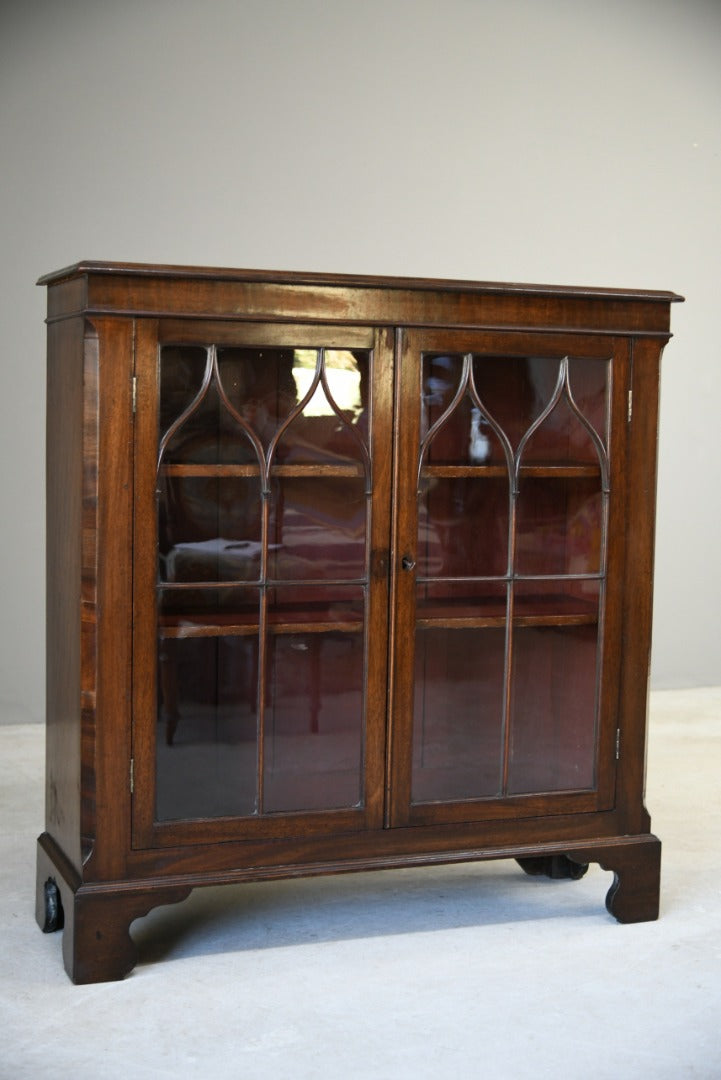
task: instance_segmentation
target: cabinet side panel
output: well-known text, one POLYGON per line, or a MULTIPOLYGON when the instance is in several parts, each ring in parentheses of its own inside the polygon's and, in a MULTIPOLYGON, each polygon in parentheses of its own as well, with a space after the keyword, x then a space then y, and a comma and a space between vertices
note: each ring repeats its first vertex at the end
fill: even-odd
POLYGON ((628 457, 626 464, 627 481, 625 613, 623 643, 623 673, 621 685, 619 725, 621 732, 617 806, 624 817, 628 833, 640 833, 650 830, 650 820, 644 804, 646 733, 651 641, 653 564, 654 556, 659 387, 659 368, 662 349, 658 342, 636 341, 633 348, 632 383, 632 417, 629 427, 628 457))
POLYGON ((92 607, 85 612, 92 622, 91 648, 82 688, 92 709, 93 772, 84 771, 86 812, 92 815, 92 848, 87 849, 83 872, 84 881, 122 877, 125 857, 129 842, 130 814, 130 725, 132 601, 132 382, 134 326, 132 320, 95 318, 86 339, 86 397, 87 407, 85 463, 87 537, 83 563, 85 574, 86 596, 92 607))
POLYGON ((46 671, 46 828, 76 868, 80 868, 81 715, 80 711, 82 494, 83 456, 83 325, 80 319, 49 325, 48 331, 47 404, 47 474, 46 519, 47 526, 46 671))
POLYGON ((92 324, 86 322, 84 343, 83 430, 83 464, 81 586, 81 819, 82 854, 84 860, 88 857, 95 839, 96 803, 96 774, 95 765, 97 674, 97 632, 98 532, 97 527, 98 489, 98 438, 99 416, 98 385, 98 337, 92 324))

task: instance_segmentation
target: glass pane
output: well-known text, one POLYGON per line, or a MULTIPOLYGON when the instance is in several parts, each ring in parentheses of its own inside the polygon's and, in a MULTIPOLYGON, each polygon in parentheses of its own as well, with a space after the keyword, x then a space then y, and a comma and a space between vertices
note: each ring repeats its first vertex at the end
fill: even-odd
POLYGON ((202 347, 164 346, 160 358, 158 514, 158 702, 157 819, 162 820, 356 807, 361 803, 363 776, 365 637, 365 588, 333 585, 333 579, 365 581, 367 573, 369 402, 371 351, 215 346, 202 347), (262 492, 264 478, 270 479, 270 498, 262 492), (275 581, 306 583, 277 588, 275 581), (256 582, 258 587, 235 587, 235 583, 256 582))
POLYGON ((577 573, 596 573, 600 571, 603 528, 603 502, 599 477, 579 478, 544 478, 522 477, 519 486, 516 527, 516 571, 520 574, 544 574, 557 575, 577 573))
POLYGON ((422 439, 440 421, 440 425, 427 448, 424 459, 424 466, 506 464, 503 448, 486 415, 473 398, 469 388, 449 411, 462 380, 464 369, 464 358, 459 355, 423 354, 423 392, 421 422, 422 439))
POLYGON ((609 362, 605 360, 595 360, 572 358, 569 361, 569 381, 573 397, 582 414, 591 424, 604 443, 608 446, 609 371, 609 362))
POLYGON ((597 620, 599 610, 600 578, 565 580, 515 581, 513 586, 514 604, 514 619, 529 619, 537 620, 564 617, 595 624, 597 620))
POLYGON ((528 440, 523 449, 521 465, 538 464, 586 464, 595 466, 600 468, 598 451, 588 431, 570 407, 567 398, 562 397, 528 440))
POLYGON ((160 378, 159 428, 161 440, 168 436, 163 455, 163 465, 216 464, 258 465, 258 456, 248 433, 220 399, 217 380, 212 373, 212 355, 209 349, 194 347, 166 346, 161 349, 160 378), (202 388, 205 375, 211 376, 203 392, 202 388))
POLYGON ((258 477, 166 476, 160 476, 158 483, 159 580, 171 582, 257 580, 260 572, 261 536, 261 500, 260 481, 258 477))
POLYGON ((476 477, 434 477, 425 480, 419 502, 417 562, 419 575, 423 577, 498 576, 507 573, 508 557, 509 484, 507 478, 476 477))
MULTIPOLYGON (((275 462, 285 464, 299 464, 360 462, 364 460, 363 446, 368 447, 369 412, 368 407, 369 353, 363 350, 325 350, 323 364, 325 387, 320 380, 311 399, 283 433, 278 445, 275 462)), ((313 384, 320 361, 318 350, 296 349, 294 353, 293 375, 299 401, 303 400, 313 384)))
POLYGON ((487 797, 499 795, 502 781, 501 767, 504 677, 505 633, 503 629, 418 628, 416 635, 412 783, 412 802, 422 802, 487 797))
POLYGON ((592 789, 595 781, 596 746, 597 626, 580 624, 517 627, 514 632, 511 708, 511 745, 509 769, 509 794, 592 789))
POLYGON ((159 707, 156 760, 157 777, 156 816, 158 820, 231 815, 251 815, 257 812, 257 696, 258 642, 256 636, 165 637, 161 632, 158 645, 159 707))
POLYGON ((218 366, 222 387, 232 407, 266 448, 281 425, 291 413, 298 400, 297 388, 293 375, 295 359, 295 350, 291 348, 243 348, 218 348, 218 366))
POLYGON ((369 350, 327 350, 283 348, 221 348, 217 350, 217 372, 213 370, 205 390, 201 395, 204 377, 212 367, 212 350, 198 347, 166 346, 161 349, 160 382, 160 428, 161 438, 190 409, 167 443, 163 459, 165 464, 246 464, 259 462, 252 436, 266 449, 309 391, 324 354, 323 370, 327 389, 319 383, 312 398, 282 434, 273 463, 310 463, 362 458, 361 444, 368 444, 368 395, 370 356, 369 350))
MULTIPOLYGON (((460 385, 463 368, 463 356, 427 353, 422 357, 422 385, 421 440, 448 409, 460 385)), ((429 464, 445 464, 466 461, 469 427, 464 428, 462 420, 454 420, 442 426, 425 461, 429 464)))
POLYGON ((361 629, 364 620, 365 602, 364 587, 313 584, 308 586, 294 586, 268 589, 268 621, 273 626, 315 626, 322 623, 337 625, 344 624, 343 629, 361 629))
POLYGON ((273 481, 269 554, 269 578, 279 580, 298 580, 332 578, 363 578, 366 568, 367 499, 364 479, 360 477, 338 478, 317 476, 304 478, 284 478, 273 481))
POLYGON ((360 806, 362 798, 364 707, 363 683, 364 667, 363 632, 325 632, 276 634, 269 639, 267 702, 265 722, 264 775, 264 810, 269 813, 346 808, 360 806))
POLYGON ((232 627, 235 633, 246 627, 257 629, 260 619, 260 594, 258 588, 225 588, 221 589, 203 588, 196 589, 161 587, 158 593, 158 612, 159 624, 165 634, 177 636, 199 636, 203 627, 232 627))
POLYGON ((201 389, 208 362, 208 350, 202 347, 188 346, 166 346, 161 349, 159 427, 161 438, 174 421, 180 417, 191 405, 201 389))
POLYGON ((491 582, 487 581, 469 582, 432 581, 418 584, 416 595, 416 617, 419 622, 432 619, 447 621, 460 618, 477 620, 486 619, 497 620, 505 622, 507 609, 507 587, 505 582, 491 582))
POLYGON ((473 357, 473 378, 478 393, 483 404, 503 430, 515 451, 526 432, 552 399, 560 368, 560 359, 543 357, 513 357, 478 355, 473 357))

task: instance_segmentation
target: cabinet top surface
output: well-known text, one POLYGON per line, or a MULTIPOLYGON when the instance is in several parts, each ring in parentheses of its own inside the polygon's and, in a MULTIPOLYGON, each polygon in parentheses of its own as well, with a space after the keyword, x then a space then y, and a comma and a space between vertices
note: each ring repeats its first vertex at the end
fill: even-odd
POLYGON ((38 280, 37 285, 51 285, 77 277, 92 275, 193 280, 202 281, 271 283, 289 285, 309 285, 410 290, 468 292, 492 295, 542 296, 586 299, 640 300, 664 303, 683 301, 683 297, 671 291, 573 286, 560 286, 511 282, 506 283, 466 280, 319 273, 313 272, 221 268, 84 260, 43 276, 38 280))

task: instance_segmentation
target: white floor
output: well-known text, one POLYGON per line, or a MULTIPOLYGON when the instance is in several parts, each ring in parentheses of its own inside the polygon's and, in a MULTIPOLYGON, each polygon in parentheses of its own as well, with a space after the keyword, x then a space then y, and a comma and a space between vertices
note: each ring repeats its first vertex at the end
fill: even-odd
POLYGON ((33 919, 35 839, 42 826, 43 730, 36 726, 0 726, 0 1076, 4 1080, 144 1080, 148 1078, 348 1080, 352 1078, 491 1078, 495 1080, 554 1077, 672 1080, 721 1077, 721 688, 653 694, 647 800, 655 831, 664 843, 661 918, 657 923, 620 926, 605 911, 604 900, 611 878, 594 866, 580 883, 529 879, 511 862, 357 875, 196 891, 186 903, 158 910, 133 926, 142 961, 123 983, 73 987, 62 968, 60 934, 42 935, 33 919))

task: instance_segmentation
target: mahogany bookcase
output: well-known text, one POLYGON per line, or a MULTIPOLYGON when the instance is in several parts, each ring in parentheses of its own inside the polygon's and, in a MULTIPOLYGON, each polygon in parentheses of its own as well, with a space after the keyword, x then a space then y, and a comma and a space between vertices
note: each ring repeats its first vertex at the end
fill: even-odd
POLYGON ((649 920, 658 915, 660 850, 644 805, 647 678, 650 646, 659 362, 669 331, 672 293, 84 262, 40 279, 48 289, 47 828, 38 841, 37 918, 45 931, 63 928, 66 971, 76 983, 122 978, 136 962, 129 926, 135 918, 207 884, 472 860, 515 858, 526 872, 577 879, 593 861, 615 873, 606 906, 622 922, 649 920))

